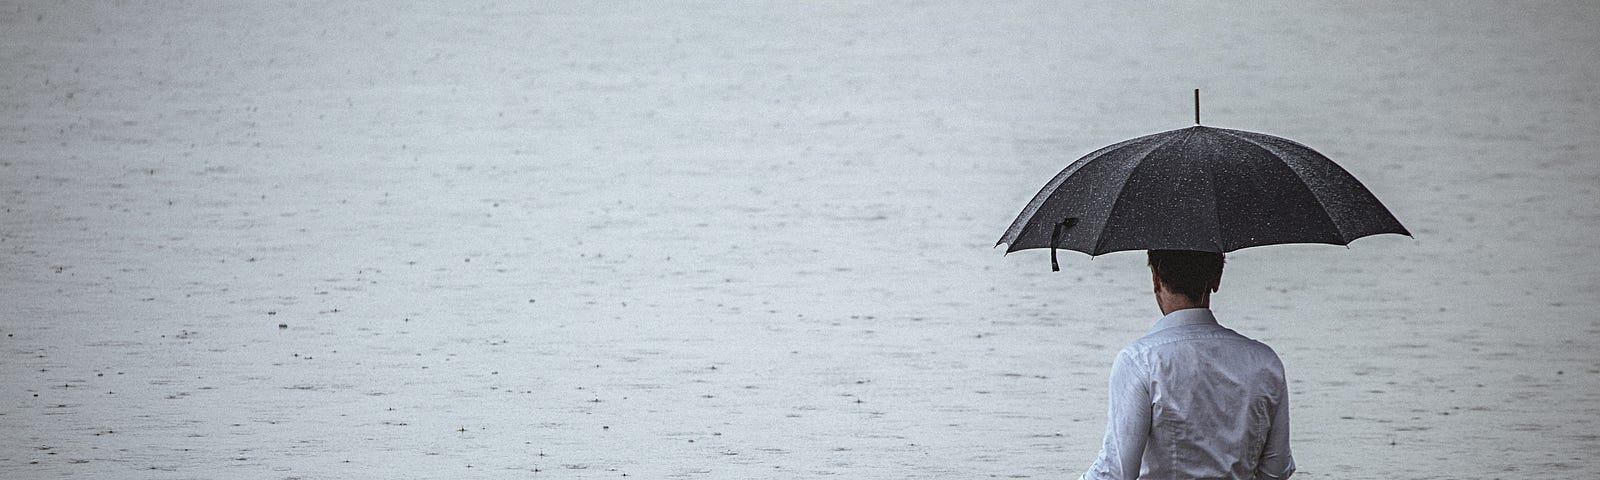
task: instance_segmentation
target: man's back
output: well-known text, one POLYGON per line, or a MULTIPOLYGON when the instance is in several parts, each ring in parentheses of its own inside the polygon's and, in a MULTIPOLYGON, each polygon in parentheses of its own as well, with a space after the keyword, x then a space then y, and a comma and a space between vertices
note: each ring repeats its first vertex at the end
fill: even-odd
POLYGON ((1288 397, 1282 364, 1273 349, 1218 325, 1208 308, 1178 310, 1163 318, 1149 333, 1121 351, 1112 369, 1110 417, 1104 446, 1094 466, 1086 473, 1085 478, 1184 478, 1285 478, 1295 471, 1289 446, 1288 397))

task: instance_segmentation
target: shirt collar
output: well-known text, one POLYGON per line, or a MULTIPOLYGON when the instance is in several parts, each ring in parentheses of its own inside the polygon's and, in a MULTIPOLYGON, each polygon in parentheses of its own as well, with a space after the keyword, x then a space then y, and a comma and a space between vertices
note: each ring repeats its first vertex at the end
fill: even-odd
POLYGON ((1161 318, 1149 332, 1153 332, 1169 328, 1190 325, 1214 325, 1218 324, 1210 308, 1196 308, 1184 309, 1175 311, 1161 318))

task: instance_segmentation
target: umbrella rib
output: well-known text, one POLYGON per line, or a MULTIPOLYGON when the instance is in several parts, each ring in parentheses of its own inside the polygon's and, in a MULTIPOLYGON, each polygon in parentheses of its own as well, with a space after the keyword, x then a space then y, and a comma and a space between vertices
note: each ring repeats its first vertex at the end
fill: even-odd
MULTIPOLYGON (((1340 239, 1348 244, 1352 239, 1347 238, 1344 229, 1329 211, 1327 206, 1317 191, 1311 190, 1311 197, 1316 201, 1319 208, 1323 211, 1323 215, 1338 233, 1340 239)), ((1225 129, 1218 129, 1229 135, 1256 146, 1280 158, 1284 157, 1278 150, 1269 145, 1264 144, 1253 139, 1225 129)), ((1290 168, 1290 172, 1301 179, 1302 183, 1307 180, 1297 170, 1290 168)))
MULTIPOLYGON (((1117 206, 1121 204, 1123 199, 1122 194, 1127 184, 1127 179, 1132 177, 1135 172, 1144 165, 1144 161, 1149 155, 1171 143, 1177 137, 1176 135, 1165 139, 1159 144, 1147 150, 1134 166, 1130 168, 1121 182, 1116 182, 1117 191, 1113 196, 1112 206, 1106 210, 1107 216, 1103 221, 1097 231, 1091 252, 1110 253, 1101 251, 1105 237, 1106 230, 1104 223, 1109 221, 1116 211, 1117 206)), ((1190 130, 1183 135, 1185 141, 1194 133, 1190 130)), ((1091 257, 1097 253, 1090 253, 1091 257)))
POLYGON ((1098 150, 1070 164, 1055 176, 1025 205, 1023 210, 1007 229, 995 246, 1003 244, 1008 245, 1007 254, 1016 250, 1016 242, 1027 225, 1032 222, 1036 212, 1065 181, 1085 165, 1106 151, 1121 147, 1118 145, 1113 145, 1098 150))
POLYGON ((1208 178, 1212 192, 1210 197, 1211 209, 1213 216, 1213 226, 1215 245, 1218 252, 1227 252, 1227 243, 1223 238, 1222 216, 1218 205, 1218 201, 1221 192, 1218 192, 1217 168, 1207 168, 1208 178))
POLYGON ((1017 242, 1026 226, 1033 223, 1035 213, 1041 208, 1063 183, 1080 169, 1086 165, 1103 156, 1117 152, 1130 147, 1138 143, 1139 137, 1101 148, 1077 160, 1060 172, 1047 183, 1024 208, 996 245, 1008 244, 1007 253, 1018 250, 1017 242))

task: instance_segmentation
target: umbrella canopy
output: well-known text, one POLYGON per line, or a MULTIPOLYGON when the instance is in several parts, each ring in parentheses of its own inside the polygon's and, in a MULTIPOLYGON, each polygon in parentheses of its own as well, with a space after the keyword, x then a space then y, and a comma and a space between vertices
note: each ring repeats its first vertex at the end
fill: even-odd
POLYGON ((1031 200, 997 243, 1009 245, 1006 252, 1035 248, 1052 248, 1052 264, 1056 247, 1095 255, 1124 250, 1168 249, 1225 252, 1253 246, 1290 243, 1317 243, 1345 245, 1360 237, 1385 233, 1410 234, 1358 180, 1323 155, 1299 143, 1271 135, 1197 125, 1127 140, 1092 152, 1062 170, 1031 200))

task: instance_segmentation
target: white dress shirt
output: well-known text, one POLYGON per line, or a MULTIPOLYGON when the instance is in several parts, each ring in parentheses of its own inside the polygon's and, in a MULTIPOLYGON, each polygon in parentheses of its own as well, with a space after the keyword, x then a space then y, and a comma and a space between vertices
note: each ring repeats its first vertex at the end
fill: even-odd
POLYGON ((1219 325, 1209 308, 1177 310, 1162 318, 1150 332, 1121 351, 1114 362, 1110 379, 1109 419, 1101 453, 1082 479, 1220 479, 1288 478, 1295 470, 1289 443, 1288 395, 1282 362, 1272 348, 1219 325))

